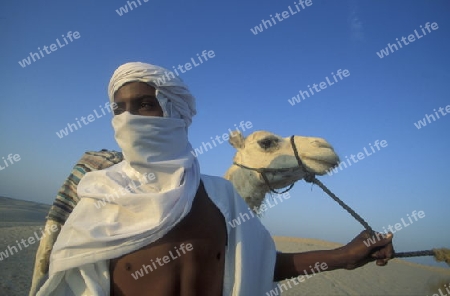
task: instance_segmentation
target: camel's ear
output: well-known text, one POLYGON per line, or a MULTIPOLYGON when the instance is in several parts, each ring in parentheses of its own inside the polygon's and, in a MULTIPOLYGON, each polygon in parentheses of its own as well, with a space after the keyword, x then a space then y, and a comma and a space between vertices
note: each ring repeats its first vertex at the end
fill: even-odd
POLYGON ((243 148, 244 146, 244 138, 241 133, 240 131, 232 131, 230 135, 229 142, 234 148, 239 149, 243 148))

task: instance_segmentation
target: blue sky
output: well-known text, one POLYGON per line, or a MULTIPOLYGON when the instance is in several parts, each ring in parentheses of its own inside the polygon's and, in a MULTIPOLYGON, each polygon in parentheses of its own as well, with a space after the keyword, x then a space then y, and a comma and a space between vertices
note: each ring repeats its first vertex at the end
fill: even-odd
MULTIPOLYGON (((251 121, 254 127, 245 134, 258 130, 269 130, 282 136, 297 135, 323 137, 331 143, 342 159, 362 151, 377 140, 387 140, 387 147, 332 176, 319 178, 377 229, 397 223, 415 210, 425 212, 425 217, 398 232, 395 237, 395 246, 398 251, 450 246, 450 238, 442 236, 444 225, 450 225, 449 172, 450 158, 448 154, 450 116, 444 116, 418 129, 414 124, 439 108, 450 105, 448 89, 450 59, 449 20, 450 4, 446 1, 312 1, 312 5, 255 35, 250 29, 278 13, 295 9, 294 1, 148 1, 121 16, 115 11, 128 3, 120 0, 97 3, 90 1, 51 1, 6 2, 0 14, 0 35, 2 40, 0 77, 3 87, 0 97, 2 112, 0 119, 0 166, 9 153, 20 155, 21 160, 0 171, 0 195, 48 203, 53 201, 57 191, 75 163, 86 150, 117 149, 109 118, 106 114, 62 139, 55 134, 75 120, 93 113, 107 102, 107 85, 112 73, 120 64, 131 61, 149 62, 168 68, 189 62, 204 50, 214 50, 215 57, 181 75, 197 99, 198 113, 189 132, 192 145, 196 147, 243 121, 251 121), (351 75, 293 106, 287 101, 309 86, 324 81, 339 69, 347 69, 351 75), (413 34, 418 31, 420 38, 382 58, 376 53, 403 36, 413 34), (63 46, 23 68, 19 63, 33 52, 55 43, 58 37, 63 46), (424 35, 420 29, 428 22, 436 22, 439 28, 424 35), (63 37, 70 31, 79 33, 79 38, 64 44, 63 37)), ((272 234, 316 238, 346 243, 362 230, 361 226, 318 188, 299 181, 291 192, 291 198, 268 211, 262 221, 272 234)), ((199 156, 203 173, 222 176, 230 165, 234 151, 227 142, 199 156)), ((414 261, 432 264, 431 258, 421 258, 414 261)))

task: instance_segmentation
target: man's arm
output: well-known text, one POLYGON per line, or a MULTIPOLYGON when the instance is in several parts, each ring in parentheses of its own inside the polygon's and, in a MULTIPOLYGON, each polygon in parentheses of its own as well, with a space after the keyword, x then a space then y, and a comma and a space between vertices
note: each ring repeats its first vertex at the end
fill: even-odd
POLYGON ((346 269, 351 270, 376 260, 378 266, 383 266, 387 264, 388 260, 392 258, 394 254, 392 243, 393 234, 389 234, 384 237, 380 235, 380 239, 375 243, 368 246, 366 244, 369 237, 368 231, 363 231, 349 243, 342 247, 336 249, 330 250, 312 251, 300 253, 277 253, 276 263, 274 273, 274 281, 279 281, 301 275, 333 270, 338 269, 346 269))

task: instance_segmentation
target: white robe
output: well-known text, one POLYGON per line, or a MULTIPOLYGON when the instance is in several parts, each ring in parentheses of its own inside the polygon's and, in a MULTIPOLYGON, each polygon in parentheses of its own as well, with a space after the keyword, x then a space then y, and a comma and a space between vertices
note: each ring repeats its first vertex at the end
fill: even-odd
MULTIPOLYGON (((223 178, 204 175, 200 175, 208 196, 220 210, 225 219, 228 235, 228 242, 225 255, 225 270, 223 290, 223 296, 260 296, 264 295, 275 287, 273 279, 276 256, 276 250, 272 237, 256 216, 251 215, 248 206, 236 191, 231 183, 223 178), (229 222, 238 218, 246 217, 246 220, 236 227, 232 227, 229 222)), ((93 199, 83 198, 74 210, 64 226, 58 238, 59 251, 65 256, 54 257, 52 253, 49 277, 36 296, 56 295, 91 296, 110 296, 109 259, 117 258, 117 253, 113 246, 105 244, 103 248, 96 248, 88 251, 90 255, 88 261, 69 248, 64 249, 64 245, 70 241, 63 241, 75 232, 72 225, 76 222, 80 226, 80 219, 89 227, 89 217, 77 217, 91 211, 94 207, 93 199), (97 254, 99 259, 95 261, 97 254)), ((136 244, 128 246, 125 254, 138 250, 142 246, 136 244)), ((139 205, 133 205, 134 210, 139 209, 139 205)), ((145 211, 144 203, 141 210, 145 211)))

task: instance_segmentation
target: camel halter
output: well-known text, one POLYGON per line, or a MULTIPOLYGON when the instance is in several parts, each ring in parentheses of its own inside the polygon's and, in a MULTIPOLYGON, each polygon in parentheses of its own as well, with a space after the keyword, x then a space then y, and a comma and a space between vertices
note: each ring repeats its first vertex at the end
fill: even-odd
MULTIPOLYGON (((293 188, 295 181, 285 190, 281 192, 277 192, 271 185, 267 177, 266 173, 273 172, 273 173, 289 171, 298 167, 284 168, 254 168, 248 167, 244 165, 233 162, 233 164, 242 168, 258 172, 262 177, 271 192, 277 194, 282 194, 287 192, 293 188)), ((305 168, 299 156, 294 140, 294 135, 290 137, 290 142, 294 152, 295 156, 300 168, 302 168, 306 175, 305 174, 304 180, 311 180, 315 176, 305 168)))
MULTIPOLYGON (((327 188, 323 183, 316 178, 314 174, 308 171, 305 167, 299 156, 297 148, 294 139, 294 134, 290 138, 290 142, 299 167, 305 171, 305 175, 304 179, 306 182, 315 184, 321 188, 326 193, 343 208, 354 218, 368 231, 370 236, 376 236, 375 232, 364 219, 327 188)), ((396 252, 392 257, 398 258, 422 256, 434 256, 437 261, 444 261, 450 265, 450 249, 443 248, 441 249, 436 249, 406 252, 396 252)), ((279 172, 291 170, 295 168, 277 168, 279 169, 271 168, 252 168, 233 162, 233 164, 242 168, 258 172, 263 178, 270 191, 277 194, 281 194, 289 191, 293 187, 295 182, 289 185, 287 189, 281 192, 277 192, 271 185, 266 175, 267 172, 279 172)))

